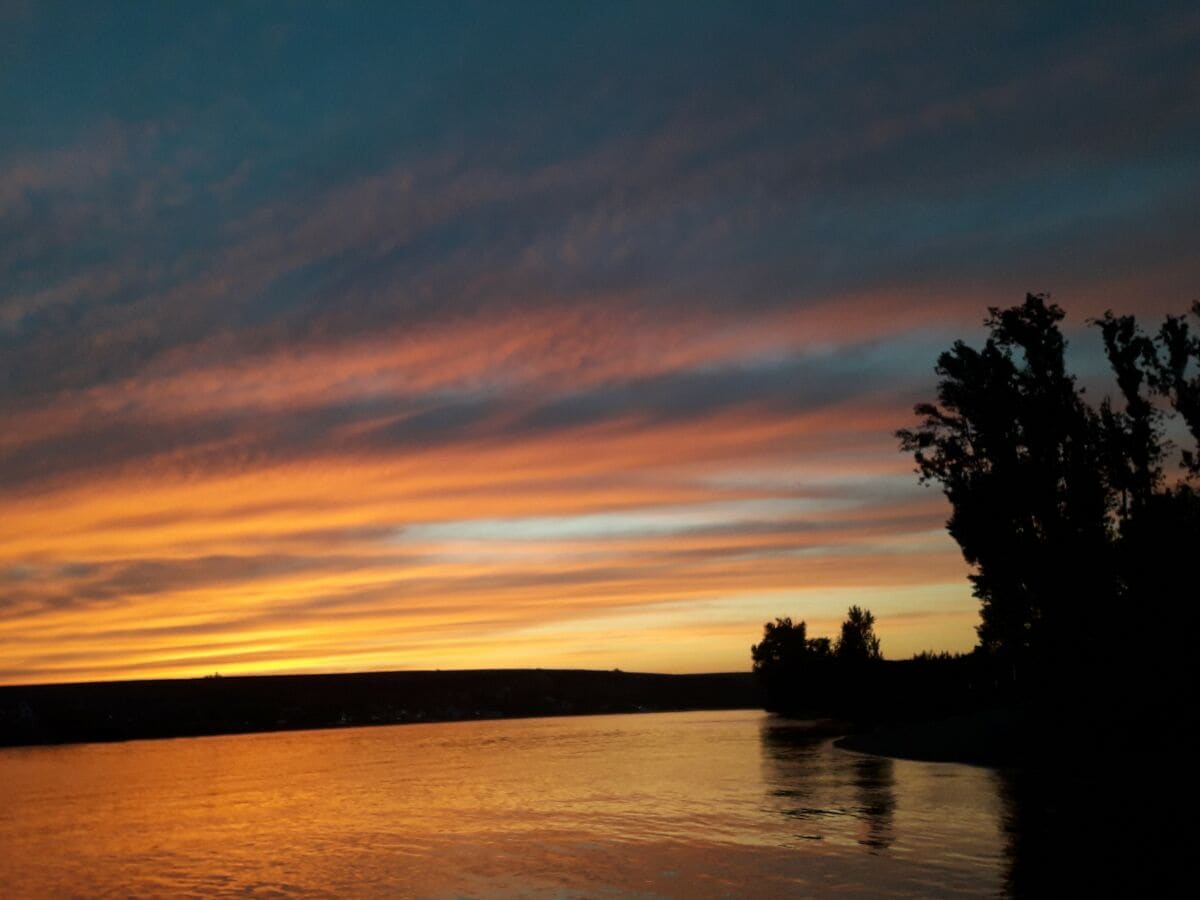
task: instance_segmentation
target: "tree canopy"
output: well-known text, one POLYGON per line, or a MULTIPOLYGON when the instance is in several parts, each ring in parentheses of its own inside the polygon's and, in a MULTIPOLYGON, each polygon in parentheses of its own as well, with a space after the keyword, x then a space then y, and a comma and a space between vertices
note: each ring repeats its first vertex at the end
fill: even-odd
POLYGON ((841 626, 841 633, 834 651, 838 659, 850 662, 861 662, 882 659, 880 639, 874 633, 874 616, 870 611, 853 604, 848 611, 847 618, 841 626))
POLYGON ((1096 321, 1121 396, 1092 407, 1066 367, 1062 310, 1039 295, 1028 295, 1021 307, 989 310, 987 340, 979 350, 959 341, 937 359, 937 402, 917 405, 918 427, 897 432, 902 449, 913 454, 921 481, 939 483, 953 508, 947 526, 973 570, 970 579, 981 603, 980 646, 1020 680, 1053 670, 1092 669, 1111 651, 1113 624, 1132 602, 1161 604, 1183 600, 1185 551, 1164 560, 1156 547, 1200 546, 1200 498, 1193 483, 1200 472, 1200 456, 1193 447, 1181 447, 1180 465, 1170 478, 1164 469, 1172 431, 1182 422, 1193 444, 1200 440, 1200 342, 1183 317, 1168 317, 1155 337, 1144 334, 1133 317, 1108 314, 1096 321))
POLYGON ((841 628, 841 635, 836 644, 827 637, 808 638, 806 622, 794 623, 789 616, 765 623, 762 642, 751 646, 753 669, 767 692, 767 709, 792 712, 832 705, 844 706, 847 692, 833 683, 844 679, 858 663, 881 659, 879 638, 874 634, 874 617, 868 609, 852 606, 841 628))
POLYGON ((794 625, 790 617, 784 617, 765 624, 762 642, 751 647, 754 672, 764 674, 784 670, 795 665, 807 653, 806 623, 802 620, 794 625))
MULTIPOLYGON (((978 349, 960 340, 937 358, 937 401, 916 405, 917 426, 896 432, 903 450, 913 455, 921 482, 939 484, 951 504, 947 530, 961 548, 980 609, 977 652, 961 659, 922 659, 918 669, 864 664, 882 658, 871 612, 852 605, 837 640, 808 638, 805 622, 782 618, 766 624, 762 642, 752 647, 753 666, 767 689, 769 710, 836 710, 858 718, 879 715, 886 707, 921 708, 923 693, 934 698, 924 706, 1003 702, 1014 695, 1030 701, 1043 726, 1060 727, 1053 718, 1072 708, 1091 720, 1117 703, 1137 704, 1145 713, 1158 706, 1158 727, 1180 727, 1190 703, 1179 694, 1195 682, 1193 636, 1197 632, 1195 552, 1200 548, 1200 336, 1188 317, 1168 316, 1155 333, 1146 334, 1134 317, 1106 314, 1095 321, 1117 389, 1094 406, 1067 367, 1062 310, 1040 295, 1028 295, 1021 306, 989 309, 987 339, 978 349), (966 684, 958 694, 940 683, 950 677, 966 684)), ((1190 312, 1200 319, 1200 302, 1190 312)))

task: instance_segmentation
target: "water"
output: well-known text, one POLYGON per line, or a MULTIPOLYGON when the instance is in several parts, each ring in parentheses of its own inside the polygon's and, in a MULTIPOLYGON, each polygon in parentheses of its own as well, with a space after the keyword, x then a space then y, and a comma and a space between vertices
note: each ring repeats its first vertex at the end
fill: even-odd
POLYGON ((996 896, 1006 889, 1008 840, 1002 776, 985 768, 889 760, 843 752, 799 726, 757 712, 738 711, 471 722, 0 750, 0 882, 4 896, 524 896, 587 897, 610 896, 996 896))

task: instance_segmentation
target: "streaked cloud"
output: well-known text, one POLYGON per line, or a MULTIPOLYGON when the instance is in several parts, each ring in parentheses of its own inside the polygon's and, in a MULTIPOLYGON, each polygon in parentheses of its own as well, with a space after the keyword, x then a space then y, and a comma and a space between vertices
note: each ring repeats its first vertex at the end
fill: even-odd
POLYGON ((1109 307, 1153 316, 1186 308, 1200 284, 1200 17, 1184 3, 1148 9, 756 5, 547 7, 518 14, 484 3, 425 10, 366 4, 349 9, 146 9, 135 23, 114 8, 20 8, 0 28, 0 120, 0 646, 0 682, 271 671, 495 665, 577 665, 686 671, 743 668, 764 619, 790 613, 831 634, 850 602, 875 609, 888 655, 970 646, 975 615, 958 550, 943 532, 945 501, 917 484, 890 435, 933 390, 933 358, 956 337, 978 337, 985 309, 1046 289, 1072 313, 1073 346, 1087 362, 1096 356, 1081 322, 1109 307))

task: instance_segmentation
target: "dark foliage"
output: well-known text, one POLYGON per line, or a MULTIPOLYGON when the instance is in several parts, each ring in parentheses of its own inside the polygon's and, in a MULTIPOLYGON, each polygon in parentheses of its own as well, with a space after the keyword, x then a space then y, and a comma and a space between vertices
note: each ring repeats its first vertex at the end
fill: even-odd
POLYGON ((989 312, 989 337, 981 350, 959 342, 938 358, 938 403, 917 405, 920 426, 897 432, 903 450, 913 453, 922 482, 940 483, 953 509, 947 526, 974 570, 970 577, 981 604, 980 649, 1020 696, 1067 701, 1075 708, 1166 696, 1162 688, 1183 683, 1195 616, 1194 552, 1200 545, 1200 496, 1195 483, 1200 471, 1200 341, 1184 318, 1169 317, 1153 338, 1143 332, 1133 317, 1107 314, 1097 322, 1119 393, 1093 408, 1065 367, 1061 309, 1031 294, 1022 306, 989 312), (1121 639, 1122 623, 1155 618, 1173 625, 1137 640, 1121 639), (1167 467, 1172 450, 1179 449, 1179 467, 1167 467), (1190 445, 1174 449, 1171 439, 1186 436, 1190 445))
POLYGON ((1084 610, 1112 609, 1115 599, 1109 552, 1108 500, 1103 471, 1096 463, 1100 447, 1100 418, 1084 401, 1064 362, 1065 342, 1058 327, 1063 311, 1031 295, 1023 306, 1003 311, 993 309, 987 323, 992 333, 981 351, 958 342, 937 361, 939 404, 920 404, 915 410, 923 420, 919 429, 898 432, 904 449, 914 453, 922 481, 940 482, 953 508, 947 527, 975 571, 970 577, 981 604, 980 645, 1018 679, 1028 667, 1037 672, 1050 660, 1085 647, 1077 638, 1084 610))
POLYGON ((873 715, 880 697, 873 690, 874 670, 882 660, 879 639, 874 632, 874 616, 869 610, 851 605, 836 644, 827 637, 808 638, 806 622, 793 623, 789 617, 765 623, 763 640, 751 648, 754 672, 763 687, 766 709, 791 714, 858 718, 873 715))
POLYGON ((849 608, 846 621, 842 624, 840 637, 836 646, 835 653, 838 659, 845 662, 867 662, 882 659, 880 640, 874 633, 874 615, 868 610, 853 605, 849 608))
POLYGON ((807 639, 807 624, 803 621, 794 624, 789 616, 765 624, 762 642, 751 647, 753 670, 764 690, 766 709, 778 711, 791 711, 804 701, 800 693, 803 685, 812 683, 819 670, 823 670, 831 655, 831 645, 828 638, 807 639))
POLYGON ((990 310, 987 341, 978 349, 959 341, 937 359, 937 402, 918 405, 919 426, 897 432, 903 450, 913 454, 921 481, 940 484, 952 507, 947 526, 973 570, 969 577, 981 605, 978 648, 967 656, 923 654, 906 663, 881 662, 872 614, 852 606, 831 657, 814 655, 803 626, 779 619, 754 649, 755 666, 773 709, 792 713, 841 715, 865 723, 901 723, 958 713, 964 734, 981 735, 976 719, 995 709, 998 722, 1022 722, 1002 756, 1017 757, 1036 740, 1086 734, 1090 751, 1130 752, 1150 727, 1158 746, 1177 745, 1195 723, 1196 562, 1200 539, 1200 337, 1186 317, 1169 317, 1152 336, 1132 317, 1107 314, 1096 322, 1118 391, 1094 407, 1066 367, 1062 309, 1032 294, 1018 307, 990 310), (1139 718, 1136 730, 1116 724, 1132 714, 1139 718))

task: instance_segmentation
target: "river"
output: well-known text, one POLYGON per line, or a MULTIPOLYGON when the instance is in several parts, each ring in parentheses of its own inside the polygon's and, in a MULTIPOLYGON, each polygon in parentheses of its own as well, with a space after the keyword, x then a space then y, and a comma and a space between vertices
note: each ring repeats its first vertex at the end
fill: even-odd
POLYGON ((1010 875, 1004 776, 986 768, 892 760, 844 752, 799 724, 749 710, 481 721, 0 750, 0 878, 5 896, 552 896, 556 897, 857 896, 1001 895, 1010 875))

